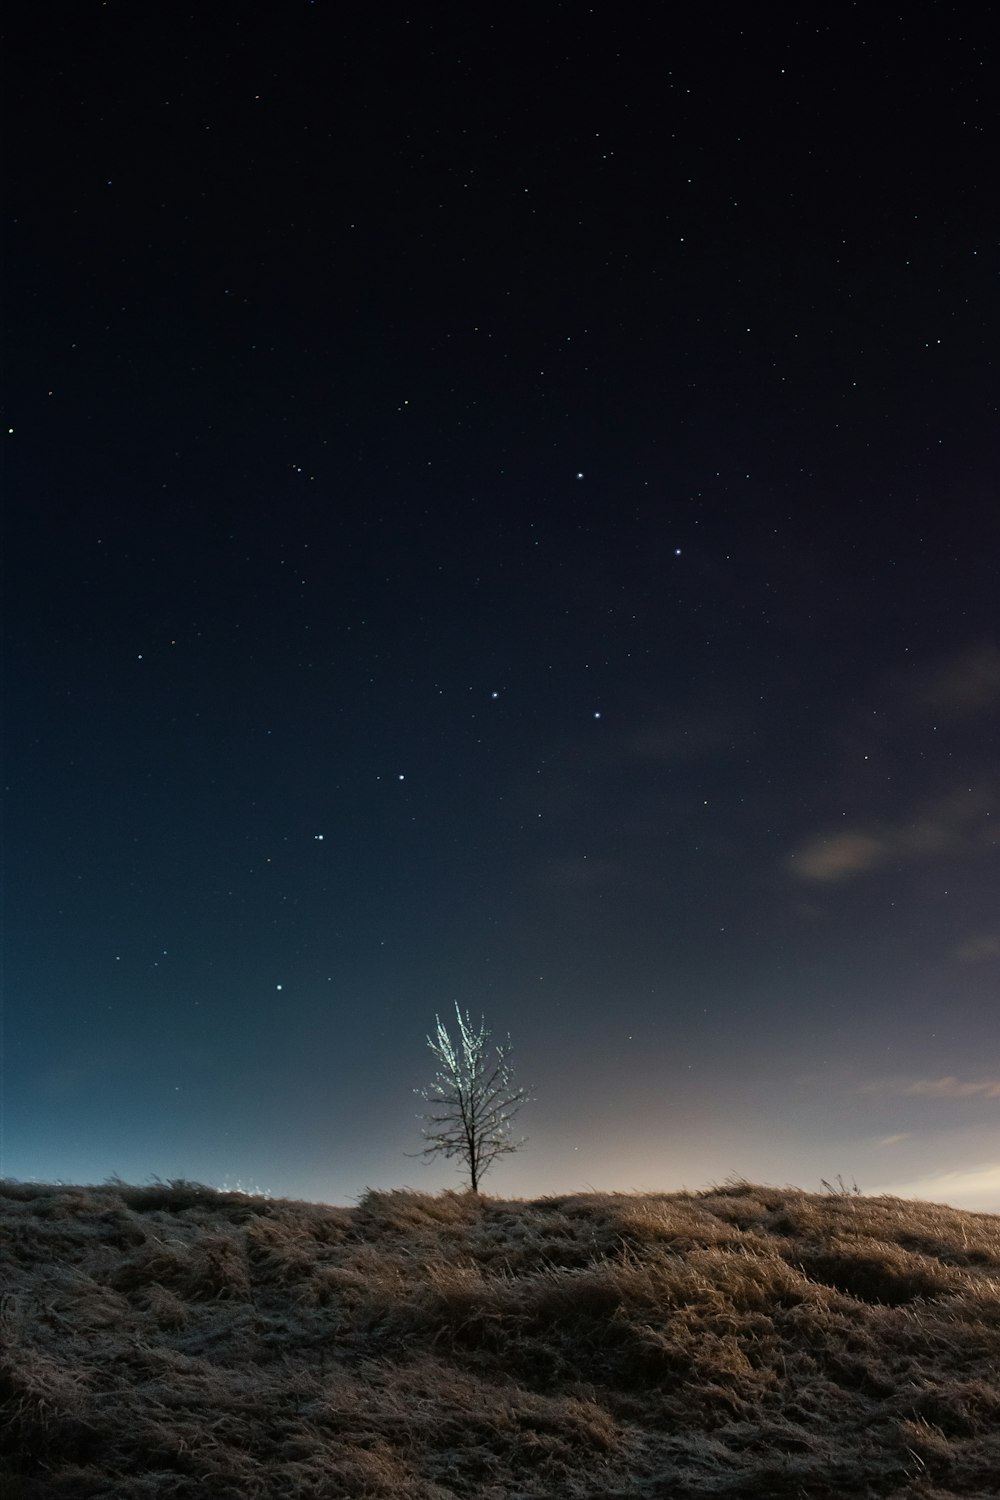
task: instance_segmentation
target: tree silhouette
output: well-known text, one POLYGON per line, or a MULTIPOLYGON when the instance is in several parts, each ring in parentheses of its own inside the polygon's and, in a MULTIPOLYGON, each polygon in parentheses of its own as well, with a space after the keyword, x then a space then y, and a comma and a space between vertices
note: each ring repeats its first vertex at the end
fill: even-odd
POLYGON ((478 1193, 481 1177, 499 1155, 512 1154, 525 1144, 525 1139, 511 1140, 510 1127, 522 1104, 530 1097, 526 1089, 515 1085, 510 1060, 511 1042, 491 1045, 491 1035, 483 1018, 475 1028, 467 1011, 463 1016, 456 1003, 457 1039, 453 1042, 443 1022, 436 1016, 436 1033, 426 1039, 438 1065, 434 1081, 429 1087, 414 1091, 430 1105, 424 1116, 425 1147, 420 1154, 426 1159, 439 1154, 462 1158, 469 1172, 471 1192, 478 1193))

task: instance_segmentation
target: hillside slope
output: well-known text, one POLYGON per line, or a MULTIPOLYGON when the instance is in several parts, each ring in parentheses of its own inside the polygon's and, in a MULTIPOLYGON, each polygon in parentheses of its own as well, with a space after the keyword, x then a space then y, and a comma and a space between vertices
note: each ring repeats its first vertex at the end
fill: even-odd
POLYGON ((397 1500, 772 1497, 800 1500, 1000 1497, 1000 1218, 919 1203, 734 1184, 696 1194, 579 1195, 530 1201, 370 1191, 356 1209, 257 1198, 190 1185, 70 1187, 0 1183, 2 1286, 0 1393, 4 1434, 0 1487, 6 1500, 134 1500, 150 1496, 397 1500))

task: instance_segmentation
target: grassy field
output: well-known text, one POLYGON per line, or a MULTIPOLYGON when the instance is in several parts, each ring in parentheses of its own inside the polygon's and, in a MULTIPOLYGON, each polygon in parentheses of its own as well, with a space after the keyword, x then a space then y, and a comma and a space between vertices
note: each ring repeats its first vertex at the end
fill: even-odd
POLYGON ((928 1204, 735 1184, 696 1193, 564 1196, 531 1201, 374 1191, 352 1208, 226 1194, 188 1183, 74 1187, 0 1184, 0 1416, 3 1426, 0 1490, 5 1500, 220 1496, 283 1500, 578 1497, 692 1500, 696 1497, 914 1497, 1000 1497, 1000 1219, 928 1204))

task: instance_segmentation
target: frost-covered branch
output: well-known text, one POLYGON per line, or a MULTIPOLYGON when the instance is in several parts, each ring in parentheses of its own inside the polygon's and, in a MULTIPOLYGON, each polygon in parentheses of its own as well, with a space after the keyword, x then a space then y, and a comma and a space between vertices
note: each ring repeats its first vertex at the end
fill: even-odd
POLYGON ((438 1016, 434 1034, 426 1039, 438 1067, 430 1086, 415 1091, 429 1106, 423 1117, 425 1145, 421 1154, 426 1158, 441 1154, 448 1158, 461 1157, 469 1170, 471 1191, 478 1192, 481 1177, 497 1157, 517 1151, 526 1141, 510 1137, 511 1124, 523 1104, 530 1096, 525 1088, 514 1083, 510 1040, 491 1046, 491 1035, 483 1019, 476 1027, 468 1012, 463 1014, 456 1004, 458 1032, 454 1042, 438 1016))

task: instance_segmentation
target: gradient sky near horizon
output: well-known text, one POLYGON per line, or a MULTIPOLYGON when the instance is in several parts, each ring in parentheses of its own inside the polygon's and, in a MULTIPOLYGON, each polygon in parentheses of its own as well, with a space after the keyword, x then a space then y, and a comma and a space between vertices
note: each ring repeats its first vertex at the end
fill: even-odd
POLYGON ((296 2, 279 7, 80 4, 53 21, 22 4, 8 18, 7 294, 3 1175, 66 1182, 177 1177, 343 1203, 370 1187, 460 1185, 455 1165, 421 1163, 417 1089, 434 1071, 425 1034, 458 1003, 513 1039, 529 1144, 485 1180, 496 1194, 700 1187, 733 1176, 818 1190, 823 1179, 1000 1212, 1000 508, 998 490, 997 97, 986 18, 972 7, 773 7, 670 15, 639 7, 539 5, 530 16, 449 5, 366 9, 296 2))

